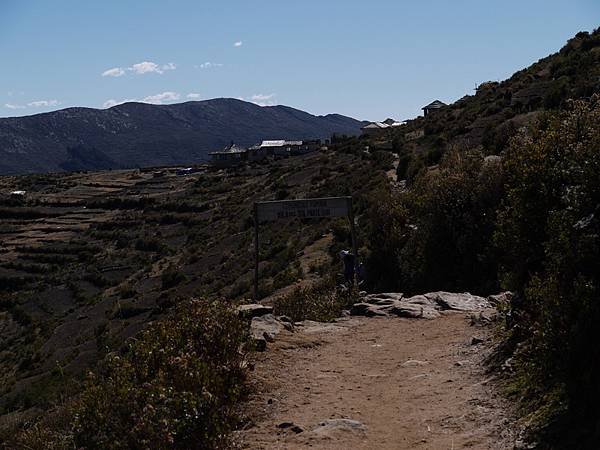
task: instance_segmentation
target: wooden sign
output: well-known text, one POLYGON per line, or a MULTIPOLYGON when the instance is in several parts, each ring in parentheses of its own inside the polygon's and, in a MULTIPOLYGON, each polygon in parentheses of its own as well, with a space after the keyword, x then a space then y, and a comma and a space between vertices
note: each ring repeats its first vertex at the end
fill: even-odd
POLYGON ((313 218, 346 217, 350 215, 351 201, 351 197, 332 197, 330 198, 317 198, 301 200, 270 201, 266 202, 256 202, 256 209, 257 218, 259 223, 281 219, 296 218, 302 219, 313 218))
POLYGON ((298 200, 270 201, 254 203, 254 211, 255 233, 254 241, 255 247, 254 290, 254 299, 258 302, 259 264, 259 224, 263 222, 294 218, 304 219, 311 218, 321 218, 348 217, 350 226, 355 266, 355 274, 358 262, 353 210, 352 197, 331 197, 327 198, 317 198, 298 200))

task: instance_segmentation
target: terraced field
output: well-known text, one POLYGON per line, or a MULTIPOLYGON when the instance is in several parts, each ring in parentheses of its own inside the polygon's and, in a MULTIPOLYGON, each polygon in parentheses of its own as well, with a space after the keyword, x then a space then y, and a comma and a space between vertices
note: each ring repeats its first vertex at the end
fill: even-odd
MULTIPOLYGON (((252 203, 257 200, 343 195, 354 195, 359 214, 364 209, 367 195, 386 182, 385 165, 371 155, 325 152, 243 168, 236 171, 211 171, 202 166, 192 175, 179 176, 176 168, 39 175, 0 178, 0 396, 0 425, 41 411, 77 388, 82 375, 108 352, 118 348, 146 324, 163 316, 179 300, 191 297, 212 297, 234 302, 250 296, 253 270, 253 238, 252 203), (26 191, 25 196, 9 195, 17 190, 26 191)), ((329 268, 303 264, 302 251, 314 242, 326 242, 330 253, 347 244, 344 221, 283 222, 261 228, 261 296, 266 296, 302 279, 329 268), (322 238, 331 231, 334 238, 322 238)))

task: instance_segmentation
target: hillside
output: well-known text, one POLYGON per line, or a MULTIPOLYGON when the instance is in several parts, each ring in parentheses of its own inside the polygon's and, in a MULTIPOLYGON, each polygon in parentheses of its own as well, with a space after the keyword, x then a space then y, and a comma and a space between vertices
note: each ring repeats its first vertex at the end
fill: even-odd
POLYGON ((437 164, 445 152, 452 148, 481 148, 486 155, 498 155, 506 148, 511 137, 523 126, 531 123, 545 111, 554 111, 564 107, 568 99, 590 98, 594 93, 600 93, 600 30, 590 33, 582 32, 573 37, 560 51, 540 60, 503 81, 482 83, 474 95, 467 95, 455 102, 427 116, 408 121, 406 125, 380 135, 371 145, 391 149, 400 154, 399 177, 411 179, 425 166, 437 164))
POLYGON ((153 105, 138 103, 127 103, 104 110, 85 108, 70 108, 54 112, 25 117, 0 119, 0 175, 85 170, 97 170, 197 163, 206 160, 208 151, 220 149, 232 141, 242 145, 251 145, 264 139, 298 139, 329 138, 333 134, 357 135, 360 131, 361 122, 341 115, 316 116, 285 106, 262 107, 235 99, 214 99, 205 101, 168 105, 153 105))
MULTIPOLYGON (((26 199, 1 198, 0 213, 0 352, 0 429, 17 415, 25 417, 50 406, 73 387, 71 383, 111 351, 121 348, 126 340, 188 298, 201 297, 234 302, 251 297, 253 254, 252 202, 258 200, 346 195, 354 195, 358 212, 364 210, 366 197, 385 181, 386 166, 376 156, 329 153, 312 154, 249 167, 235 172, 203 172, 188 176, 177 176, 175 169, 164 169, 164 176, 154 177, 152 171, 131 170, 70 174, 32 175, 0 178, 2 191, 20 189, 28 191, 26 199)), ((342 230, 340 246, 348 238, 344 221, 340 220, 295 221, 263 226, 261 230, 261 296, 265 296, 296 281, 329 270, 316 262, 304 270, 297 260, 298 254, 330 230, 342 230)))

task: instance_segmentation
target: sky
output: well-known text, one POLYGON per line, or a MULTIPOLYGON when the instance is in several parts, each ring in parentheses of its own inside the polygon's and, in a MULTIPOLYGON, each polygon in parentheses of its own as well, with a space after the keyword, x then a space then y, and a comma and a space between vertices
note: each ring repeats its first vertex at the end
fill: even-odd
POLYGON ((363 120, 408 119, 420 114, 420 108, 435 99, 450 103, 471 92, 479 82, 507 79, 511 74, 560 49, 577 31, 591 31, 600 25, 600 0, 380 0, 376 2, 348 0, 222 0, 218 1, 190 0, 0 0, 0 117, 29 115, 74 106, 106 108, 128 100, 164 104, 224 97, 238 98, 266 106, 283 104, 317 114, 340 113, 363 120))

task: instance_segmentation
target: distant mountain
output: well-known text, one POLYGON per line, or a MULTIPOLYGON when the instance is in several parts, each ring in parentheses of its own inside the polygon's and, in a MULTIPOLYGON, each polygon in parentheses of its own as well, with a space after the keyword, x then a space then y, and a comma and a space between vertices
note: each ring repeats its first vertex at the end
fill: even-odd
POLYGON ((0 119, 0 175, 59 171, 90 170, 196 163, 206 160, 208 151, 219 149, 232 141, 242 145, 250 145, 265 139, 295 139, 328 138, 334 133, 352 135, 359 134, 362 122, 337 114, 317 116, 286 106, 261 107, 254 104, 234 99, 215 99, 205 101, 166 105, 154 105, 138 103, 127 103, 104 110, 85 108, 70 108, 54 112, 24 117, 0 119))

